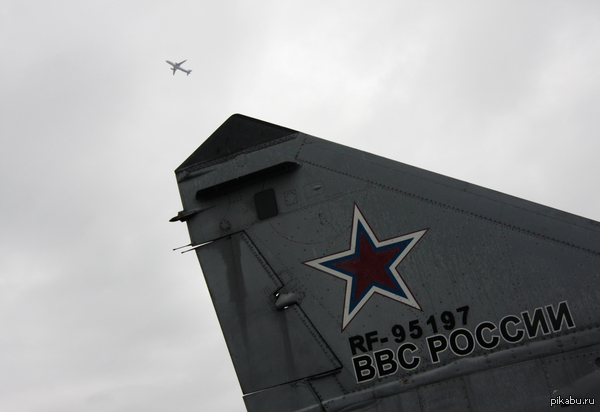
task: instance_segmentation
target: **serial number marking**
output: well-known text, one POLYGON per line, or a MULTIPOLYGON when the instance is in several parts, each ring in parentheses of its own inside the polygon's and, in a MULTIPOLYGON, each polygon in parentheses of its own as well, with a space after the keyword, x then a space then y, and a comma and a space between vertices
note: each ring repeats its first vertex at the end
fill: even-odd
MULTIPOLYGON (((349 338, 350 347, 353 355, 356 355, 359 349, 362 353, 373 351, 373 344, 378 342, 385 343, 388 341, 388 337, 377 339, 378 331, 373 331, 363 335, 357 335, 349 338)), ((455 315, 449 311, 445 311, 439 316, 444 329, 450 331, 454 329, 456 325, 455 315)), ((424 334, 423 329, 419 324, 419 319, 408 322, 409 336, 414 339, 418 339, 424 334)), ((405 329, 402 325, 396 324, 390 329, 396 343, 401 343, 407 338, 405 329)), ((467 326, 469 306, 467 305, 456 309, 457 314, 461 315, 462 326, 467 326)), ((425 323, 431 327, 433 333, 437 335, 438 331, 435 315, 431 315, 425 323)))
MULTIPOLYGON (((455 328, 457 323, 454 314, 445 310, 440 316, 443 329, 450 332, 449 336, 439 333, 436 318, 432 314, 426 323, 434 333, 424 338, 431 364, 439 363, 441 354, 449 348, 452 355, 460 357, 469 355, 475 350, 476 344, 483 350, 492 350, 500 344, 501 339, 510 344, 514 344, 526 338, 533 340, 541 331, 543 335, 558 332, 566 325, 567 329, 576 328, 567 301, 559 302, 556 311, 553 305, 535 308, 532 315, 529 311, 522 311, 520 317, 515 315, 506 315, 496 324, 490 321, 484 321, 477 324, 473 330, 467 328, 469 306, 457 307, 456 312, 462 314, 461 322, 463 327, 455 328)), ((385 347, 374 351, 374 345, 388 343, 388 337, 379 338, 377 330, 362 335, 358 335, 348 338, 353 357, 352 358, 357 383, 363 383, 378 377, 382 378, 395 374, 401 369, 411 371, 417 368, 421 363, 420 347, 414 342, 405 342, 407 336, 403 326, 395 324, 391 330, 395 342, 401 345, 395 350, 385 347), (360 350, 362 354, 356 355, 360 350)), ((424 333, 417 319, 409 322, 409 336, 414 339, 419 339, 424 333)))

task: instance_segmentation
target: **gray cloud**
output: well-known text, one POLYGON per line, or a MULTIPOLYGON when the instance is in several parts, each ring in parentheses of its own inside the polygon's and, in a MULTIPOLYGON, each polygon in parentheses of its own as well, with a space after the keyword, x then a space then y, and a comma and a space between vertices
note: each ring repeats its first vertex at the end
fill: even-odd
POLYGON ((3 88, 0 97, 0 319, 0 407, 6 411, 244 410, 237 381, 195 256, 170 251, 188 242, 185 226, 166 222, 181 208, 173 170, 232 113, 242 113, 598 220, 600 198, 591 188, 598 173, 600 82, 599 9, 595 2, 509 2, 490 4, 470 1, 409 6, 395 2, 229 2, 214 4, 61 1, 50 4, 9 1, 0 15, 3 88), (172 76, 165 60, 188 60, 191 76, 172 76))

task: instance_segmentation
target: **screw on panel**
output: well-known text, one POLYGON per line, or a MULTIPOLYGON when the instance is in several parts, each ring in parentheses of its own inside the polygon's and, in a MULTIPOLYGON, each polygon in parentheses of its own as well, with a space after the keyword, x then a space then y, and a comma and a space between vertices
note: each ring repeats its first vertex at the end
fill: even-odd
POLYGON ((219 223, 219 227, 221 231, 229 231, 231 228, 232 227, 231 222, 226 219, 224 219, 219 223))

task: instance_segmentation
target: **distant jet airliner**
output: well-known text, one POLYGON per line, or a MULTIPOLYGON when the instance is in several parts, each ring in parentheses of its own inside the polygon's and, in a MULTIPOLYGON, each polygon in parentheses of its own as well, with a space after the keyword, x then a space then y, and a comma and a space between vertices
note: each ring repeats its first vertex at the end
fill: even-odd
POLYGON ((173 62, 167 60, 166 62, 170 64, 172 66, 171 70, 173 71, 173 75, 175 75, 176 70, 180 70, 184 72, 188 75, 190 74, 192 70, 186 70, 180 67, 183 63, 187 61, 187 60, 177 63, 173 63, 173 62))

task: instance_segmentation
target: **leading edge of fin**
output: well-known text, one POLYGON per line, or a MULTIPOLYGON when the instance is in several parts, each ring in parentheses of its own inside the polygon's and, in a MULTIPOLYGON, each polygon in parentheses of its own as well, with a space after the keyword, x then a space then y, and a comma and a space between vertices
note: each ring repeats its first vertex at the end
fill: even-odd
POLYGON ((298 132, 294 130, 249 117, 239 114, 233 114, 214 132, 175 170, 178 179, 183 178, 189 173, 229 159, 232 156, 244 152, 256 150, 288 136, 292 138, 298 132))

